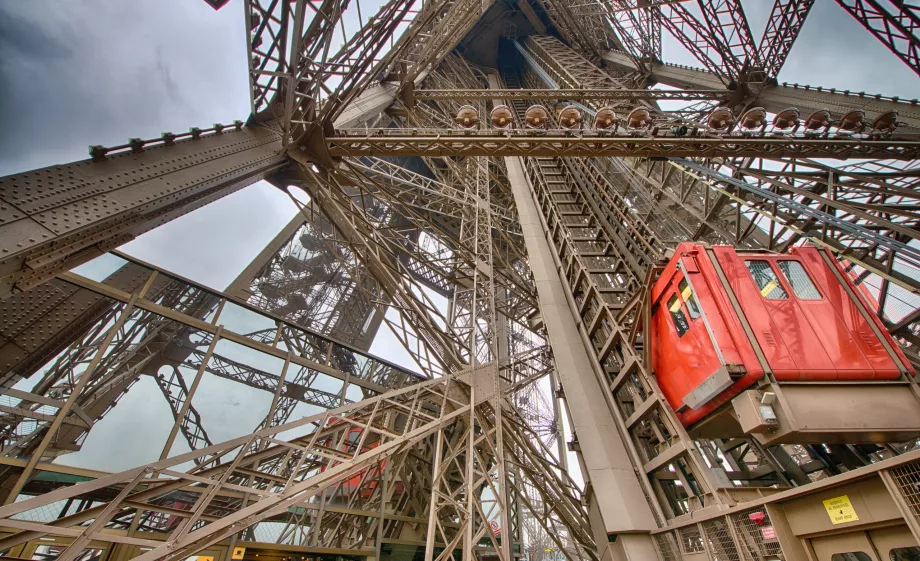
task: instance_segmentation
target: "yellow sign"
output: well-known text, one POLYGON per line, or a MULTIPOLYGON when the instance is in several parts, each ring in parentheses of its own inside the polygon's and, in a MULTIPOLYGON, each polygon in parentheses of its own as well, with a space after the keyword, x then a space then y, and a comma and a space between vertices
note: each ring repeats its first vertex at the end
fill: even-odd
POLYGON ((212 556, 197 556, 197 561, 214 561, 214 557, 212 556))
POLYGON ((779 284, 775 281, 770 281, 761 291, 762 297, 767 297, 779 284))
POLYGON ((851 522, 858 521, 859 519, 847 495, 843 495, 822 501, 833 525, 851 522))
POLYGON ((234 560, 243 560, 246 549, 245 547, 235 547, 233 551, 231 559, 234 560))

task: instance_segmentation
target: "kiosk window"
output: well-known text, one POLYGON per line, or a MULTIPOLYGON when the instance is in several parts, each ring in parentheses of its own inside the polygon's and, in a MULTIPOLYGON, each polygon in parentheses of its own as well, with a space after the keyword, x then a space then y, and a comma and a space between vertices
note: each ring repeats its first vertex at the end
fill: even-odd
POLYGON ((920 561, 920 547, 914 546, 907 546, 909 547, 894 548, 890 550, 889 555, 890 561, 920 561))
POLYGON ((682 309, 682 304, 676 293, 672 295, 668 301, 667 306, 676 328, 679 337, 682 337, 689 329, 689 323, 682 309))
POLYGON ((754 261, 744 261, 756 283, 762 296, 769 300, 788 299, 788 295, 780 283, 778 278, 773 270, 767 261, 758 260, 754 261))

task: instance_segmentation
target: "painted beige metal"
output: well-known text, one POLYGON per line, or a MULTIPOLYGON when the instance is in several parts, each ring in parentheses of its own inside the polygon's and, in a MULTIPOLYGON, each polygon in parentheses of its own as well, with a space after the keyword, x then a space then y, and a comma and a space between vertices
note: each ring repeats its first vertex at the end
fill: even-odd
MULTIPOLYGON (((521 162, 516 158, 505 158, 509 180, 518 210, 538 291, 541 312, 553 347, 560 381, 565 393, 567 408, 573 429, 578 436, 580 448, 579 460, 586 479, 592 482, 592 509, 596 508, 602 523, 600 536, 633 532, 647 532, 655 527, 655 522, 635 473, 627 451, 619 436, 619 430, 603 396, 605 391, 597 377, 576 326, 577 317, 570 308, 539 218, 521 162)), ((635 547, 644 548, 645 541, 637 541, 635 547)), ((603 543, 599 536, 596 541, 603 543)))
POLYGON ((362 125, 366 121, 377 116, 391 105, 397 97, 398 83, 384 82, 368 88, 345 108, 334 123, 337 128, 350 128, 362 125))
POLYGON ((0 253, 0 298, 48 280, 57 273, 85 262, 158 226, 251 184, 284 163, 279 134, 267 127, 248 127, 238 131, 232 130, 143 149, 138 153, 128 151, 106 157, 103 161, 88 160, 21 173, 0 179, 0 253))
POLYGON ((761 432, 756 435, 766 445, 789 443, 840 443, 895 442, 909 441, 920 437, 920 411, 918 407, 916 394, 909 383, 883 384, 828 385, 784 384, 764 386, 764 391, 774 391, 780 398, 774 406, 779 423, 775 430, 761 432))
MULTIPOLYGON (((837 118, 855 109, 863 109, 867 115, 877 116, 890 111, 898 111, 899 120, 912 129, 920 129, 920 105, 883 96, 854 92, 833 91, 802 85, 766 85, 756 97, 755 105, 762 105, 768 112, 777 113, 790 107, 796 107, 802 111, 803 116, 822 109, 827 109, 837 118)), ((725 86, 718 77, 706 70, 670 64, 652 63, 650 79, 655 82, 682 89, 725 89, 725 86)), ((634 64, 624 52, 610 51, 603 56, 604 60, 612 64, 634 69, 634 64)))

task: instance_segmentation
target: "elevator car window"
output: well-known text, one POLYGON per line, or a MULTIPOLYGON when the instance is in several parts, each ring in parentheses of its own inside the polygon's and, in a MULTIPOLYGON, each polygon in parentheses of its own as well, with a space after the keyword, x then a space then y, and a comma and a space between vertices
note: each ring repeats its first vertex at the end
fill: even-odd
POLYGON ((756 260, 750 260, 745 263, 756 283, 762 296, 769 300, 788 299, 788 295, 780 283, 779 280, 767 261, 756 260))
POLYGON ((686 279, 682 279, 679 284, 679 291, 684 302, 686 302, 688 312, 691 320, 694 320, 701 315, 696 298, 692 290, 687 283, 686 279))
POLYGON ((689 323, 682 309, 681 301, 676 294, 673 294, 668 301, 668 308, 675 325, 679 337, 682 337, 689 329, 689 323))
POLYGON ((778 267, 789 283, 796 297, 805 300, 817 300, 821 299, 821 295, 811 280, 806 271, 800 262, 791 260, 782 260, 777 262, 778 267))

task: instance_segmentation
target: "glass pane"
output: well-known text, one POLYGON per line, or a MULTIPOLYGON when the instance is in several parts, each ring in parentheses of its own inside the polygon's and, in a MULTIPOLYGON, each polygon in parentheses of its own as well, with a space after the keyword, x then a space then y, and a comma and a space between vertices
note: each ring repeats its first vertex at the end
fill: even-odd
POLYGON ((273 344, 277 327, 275 320, 253 311, 228 301, 224 305, 217 322, 230 331, 267 344, 273 344))
POLYGON ((686 279, 682 279, 679 284, 679 290, 683 299, 686 303, 688 312, 691 320, 695 320, 700 314, 699 307, 694 294, 687 282, 686 279))
MULTIPOLYGON (((68 546, 64 545, 43 545, 36 546, 36 549, 31 558, 33 561, 52 561, 58 558, 63 551, 68 546)), ((76 561, 98 561, 104 550, 100 549, 85 549, 76 557, 76 561)))
POLYGON ((849 553, 838 553, 831 556, 831 561, 873 561, 866 553, 862 552, 851 552, 849 553))
POLYGON ((890 561, 920 561, 920 547, 914 546, 909 547, 895 548, 890 551, 889 556, 890 561))
POLYGON ((98 282, 102 282, 122 267, 127 264, 126 260, 110 253, 106 253, 98 257, 72 269, 72 272, 98 282))
POLYGON ((762 296, 770 300, 783 299, 787 299, 788 295, 779 282, 779 280, 767 261, 745 261, 746 265, 752 275, 760 290, 762 296))
POLYGON ((801 263, 797 261, 787 260, 778 261, 779 268, 788 281, 797 297, 801 299, 812 300, 816 300, 821 299, 821 295, 814 285, 801 263))
POLYGON ((673 294, 668 301, 668 308, 675 325, 679 337, 681 337, 689 330, 689 323, 682 309, 681 301, 676 294, 673 294))

